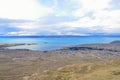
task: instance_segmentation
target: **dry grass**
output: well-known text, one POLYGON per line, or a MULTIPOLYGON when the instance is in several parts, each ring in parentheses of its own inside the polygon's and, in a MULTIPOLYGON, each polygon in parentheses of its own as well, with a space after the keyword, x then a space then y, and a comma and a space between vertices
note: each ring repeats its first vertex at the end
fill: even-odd
POLYGON ((66 66, 58 69, 54 71, 45 71, 42 75, 38 73, 36 73, 31 76, 27 76, 22 79, 27 80, 120 80, 120 64, 119 59, 114 59, 116 60, 111 60, 107 62, 103 63, 90 63, 78 64, 66 66))

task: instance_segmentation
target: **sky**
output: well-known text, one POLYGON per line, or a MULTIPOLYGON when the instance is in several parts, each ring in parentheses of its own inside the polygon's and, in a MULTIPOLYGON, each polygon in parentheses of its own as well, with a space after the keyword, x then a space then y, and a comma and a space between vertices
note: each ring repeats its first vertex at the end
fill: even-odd
POLYGON ((77 35, 84 36, 89 34, 90 33, 95 34, 99 33, 110 34, 116 33, 120 34, 120 0, 0 0, 0 35, 14 35, 18 36, 27 35, 77 35))

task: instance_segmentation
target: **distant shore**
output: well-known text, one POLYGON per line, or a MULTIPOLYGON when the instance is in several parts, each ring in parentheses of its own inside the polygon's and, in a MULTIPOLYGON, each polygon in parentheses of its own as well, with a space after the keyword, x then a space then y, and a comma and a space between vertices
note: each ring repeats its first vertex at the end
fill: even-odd
POLYGON ((27 45, 38 45, 35 43, 4 43, 0 44, 0 49, 6 49, 6 47, 10 47, 19 46, 24 45, 22 46, 27 45))

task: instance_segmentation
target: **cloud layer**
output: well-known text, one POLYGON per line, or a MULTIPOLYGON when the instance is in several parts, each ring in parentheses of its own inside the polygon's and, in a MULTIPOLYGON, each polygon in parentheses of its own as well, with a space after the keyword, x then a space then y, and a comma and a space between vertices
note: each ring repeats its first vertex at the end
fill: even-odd
POLYGON ((120 1, 118 0, 86 0, 88 1, 84 0, 0 0, 0 31, 1 33, 0 34, 9 35, 86 35, 89 33, 120 33, 119 31, 120 29, 120 1))

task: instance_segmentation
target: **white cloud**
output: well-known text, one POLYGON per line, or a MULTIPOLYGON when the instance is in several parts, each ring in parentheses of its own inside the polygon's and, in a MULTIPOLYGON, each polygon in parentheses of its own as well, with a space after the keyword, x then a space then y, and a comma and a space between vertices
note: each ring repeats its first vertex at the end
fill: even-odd
POLYGON ((38 0, 0 0, 0 18, 16 19, 29 19, 27 20, 32 19, 30 20, 36 19, 40 17, 42 17, 52 12, 52 9, 41 5, 36 1, 38 0))
POLYGON ((103 10, 95 13, 94 12, 95 20, 99 19, 100 22, 97 24, 102 27, 100 28, 105 32, 109 33, 114 32, 112 33, 116 32, 119 32, 120 26, 120 10, 109 10, 111 11, 107 10, 103 10))
MULTIPOLYGON (((14 26, 14 27, 19 29, 23 31, 19 33, 18 31, 18 34, 23 34, 25 33, 28 34, 26 33, 30 34, 32 33, 30 32, 35 33, 45 32, 46 34, 51 33, 58 33, 55 29, 54 31, 55 27, 53 27, 57 25, 53 24, 49 25, 47 24, 43 24, 39 22, 41 21, 37 20, 33 22, 28 22, 21 24, 23 23, 18 24, 20 23, 14 23, 9 26, 14 26)), ((14 33, 14 32, 13 31, 13 33, 14 33)))
POLYGON ((39 26, 38 27, 37 22, 27 22, 25 23, 14 23, 10 24, 10 26, 23 30, 35 30, 37 28, 38 30, 39 26))
POLYGON ((21 31, 17 32, 9 32, 5 35, 9 35, 20 36, 27 35, 25 36, 30 35, 37 35, 37 33, 33 32, 24 31, 21 31))
POLYGON ((37 0, 0 0, 0 18, 19 19, 25 19, 32 20, 31 22, 17 23, 9 23, 10 27, 13 27, 18 29, 21 31, 17 32, 16 33, 15 31, 7 33, 10 35, 33 35, 42 32, 46 35, 50 34, 67 35, 87 35, 84 33, 87 33, 89 31, 90 33, 95 31, 96 32, 101 32, 110 33, 119 32, 120 28, 120 11, 117 7, 117 9, 112 9, 111 7, 111 3, 109 3, 113 0, 64 0, 66 3, 58 1, 59 0, 53 0, 53 4, 50 8, 41 3, 38 3, 37 0), (82 29, 86 31, 88 31, 86 32, 82 31, 78 32, 80 31, 77 29, 82 29), (59 6, 65 4, 67 5, 61 6, 59 6), (75 8, 73 7, 74 5, 75 7, 75 8), (68 1, 68 4, 67 2, 68 1), (66 9, 63 9, 64 8, 66 9), (68 9, 70 10, 67 10, 68 9), (86 29, 88 30, 85 30, 86 29))
POLYGON ((61 23, 58 25, 65 26, 69 26, 69 29, 73 29, 77 28, 81 29, 79 28, 85 28, 91 30, 89 31, 99 30, 106 33, 119 33, 120 27, 120 10, 114 10, 110 11, 104 10, 102 11, 93 13, 94 18, 92 18, 88 16, 82 17, 83 18, 78 18, 78 20, 70 22, 67 22, 61 23))
MULTIPOLYGON (((86 33, 67 32, 65 35, 88 36, 89 34, 86 34, 86 33)), ((63 34, 64 35, 64 34, 63 34)))
POLYGON ((120 27, 120 10, 118 9, 111 9, 112 4, 111 6, 110 2, 113 0, 88 0, 87 1, 85 0, 72 0, 70 1, 77 2, 76 4, 78 4, 78 8, 74 11, 73 10, 73 14, 77 19, 76 21, 68 22, 64 22, 59 24, 59 25, 64 26, 69 26, 69 29, 85 28, 90 30, 91 31, 98 30, 98 32, 101 31, 101 32, 110 33, 119 33, 120 27))
POLYGON ((89 12, 94 12, 106 9, 110 7, 110 4, 108 4, 112 1, 110 0, 101 0, 103 1, 99 0, 86 0, 88 1, 84 0, 74 0, 76 1, 78 5, 80 5, 78 9, 76 9, 75 13, 74 11, 74 16, 77 17, 81 17, 85 15, 89 12))
POLYGON ((83 28, 81 27, 87 28, 91 28, 95 26, 98 26, 99 24, 99 20, 95 20, 88 17, 84 17, 77 20, 78 21, 68 22, 62 23, 59 25, 64 26, 68 26, 74 28, 83 28))

